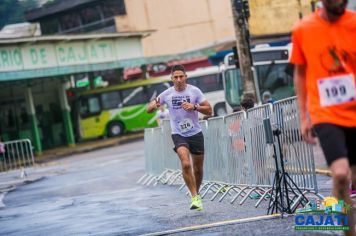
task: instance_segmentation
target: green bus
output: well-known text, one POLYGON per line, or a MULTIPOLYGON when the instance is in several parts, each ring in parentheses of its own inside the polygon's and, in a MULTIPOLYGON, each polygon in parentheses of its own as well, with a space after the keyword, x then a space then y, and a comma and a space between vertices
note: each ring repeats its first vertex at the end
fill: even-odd
POLYGON ((104 136, 110 137, 120 135, 125 132, 139 130, 144 128, 158 126, 155 117, 155 113, 149 115, 146 111, 146 106, 147 102, 159 95, 163 91, 172 85, 167 76, 162 77, 152 78, 148 80, 135 81, 109 87, 85 91, 79 94, 78 98, 75 105, 75 119, 78 124, 77 133, 80 139, 89 139, 104 136))

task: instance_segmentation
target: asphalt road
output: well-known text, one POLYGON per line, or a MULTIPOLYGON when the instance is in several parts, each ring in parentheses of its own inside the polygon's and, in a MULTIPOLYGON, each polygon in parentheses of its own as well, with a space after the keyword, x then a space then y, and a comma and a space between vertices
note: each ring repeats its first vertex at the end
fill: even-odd
MULTIPOLYGON (((34 181, 21 184, 13 190, 6 194, 3 200, 5 207, 0 209, 0 235, 138 235, 177 229, 184 227, 191 227, 182 232, 173 235, 331 235, 338 235, 333 232, 297 232, 293 230, 294 216, 264 220, 254 221, 201 229, 192 231, 192 226, 205 224, 210 227, 212 223, 266 215, 267 201, 257 208, 253 206, 256 200, 248 200, 244 205, 230 204, 227 200, 220 203, 216 201, 210 201, 211 194, 204 201, 204 211, 200 212, 189 210, 190 199, 186 196, 185 191, 178 191, 178 185, 172 186, 163 185, 151 186, 143 186, 135 183, 144 173, 144 150, 143 140, 131 143, 68 157, 28 170, 28 177, 35 176, 34 181)), ((318 175, 319 191, 326 196, 330 195, 331 182, 329 177, 318 175)), ((17 176, 18 172, 1 173, 0 183, 17 176)))

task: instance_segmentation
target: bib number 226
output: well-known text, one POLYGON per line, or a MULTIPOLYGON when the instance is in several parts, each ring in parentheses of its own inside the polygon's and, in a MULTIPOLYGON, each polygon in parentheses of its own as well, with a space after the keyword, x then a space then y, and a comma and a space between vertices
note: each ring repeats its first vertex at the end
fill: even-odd
POLYGON ((192 120, 187 118, 188 119, 185 119, 181 122, 179 123, 179 127, 182 133, 184 133, 192 129, 193 127, 193 125, 192 120))

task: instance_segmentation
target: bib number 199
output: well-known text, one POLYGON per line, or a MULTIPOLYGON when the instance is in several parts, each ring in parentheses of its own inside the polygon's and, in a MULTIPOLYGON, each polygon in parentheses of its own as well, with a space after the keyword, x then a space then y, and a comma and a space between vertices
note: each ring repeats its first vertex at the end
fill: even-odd
POLYGON ((318 87, 320 98, 320 105, 324 107, 329 106, 338 105, 355 100, 356 100, 355 80, 352 74, 347 75, 337 76, 322 79, 318 80, 318 87))

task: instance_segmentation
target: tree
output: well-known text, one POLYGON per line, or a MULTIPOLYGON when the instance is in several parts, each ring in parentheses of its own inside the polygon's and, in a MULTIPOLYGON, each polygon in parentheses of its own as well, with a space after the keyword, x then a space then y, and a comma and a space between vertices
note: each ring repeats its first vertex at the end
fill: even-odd
POLYGON ((24 15, 25 11, 34 8, 38 7, 39 4, 38 4, 37 0, 25 0, 21 1, 17 0, 1 0, 0 3, 0 28, 8 24, 24 22, 26 21, 24 15))

